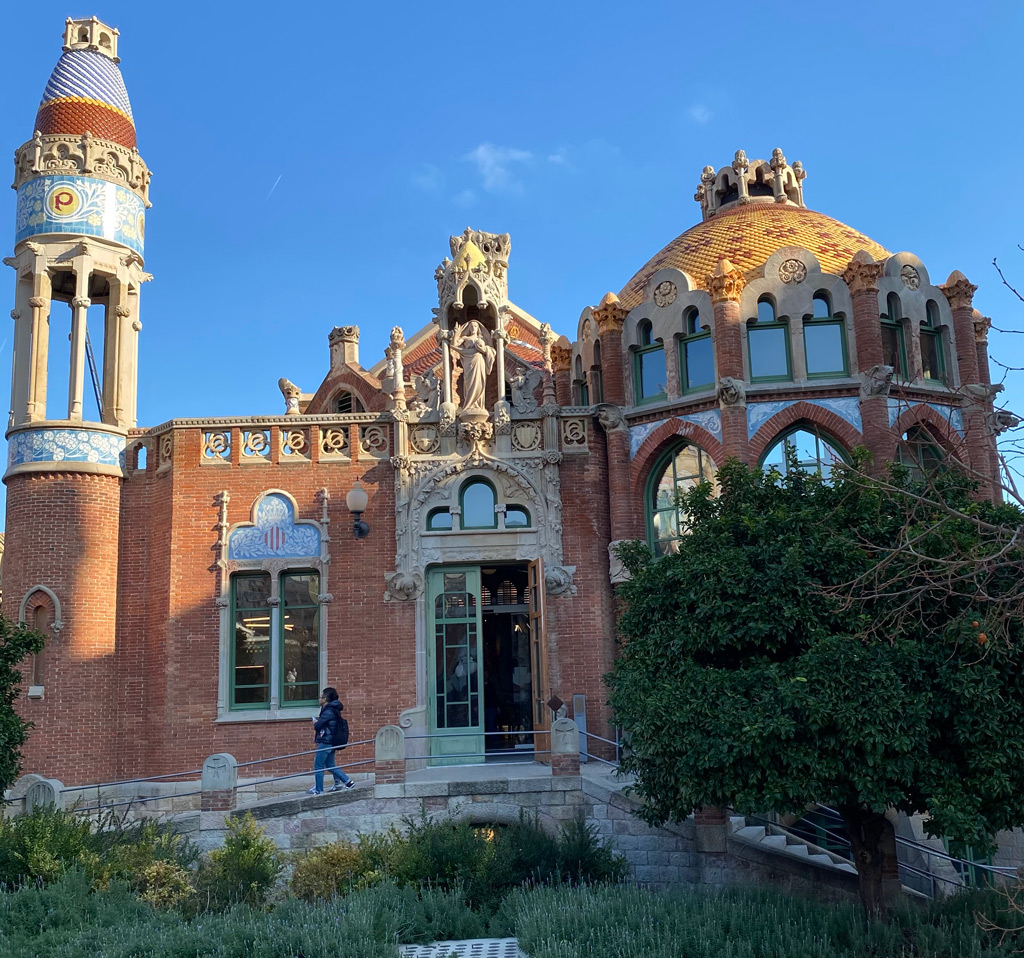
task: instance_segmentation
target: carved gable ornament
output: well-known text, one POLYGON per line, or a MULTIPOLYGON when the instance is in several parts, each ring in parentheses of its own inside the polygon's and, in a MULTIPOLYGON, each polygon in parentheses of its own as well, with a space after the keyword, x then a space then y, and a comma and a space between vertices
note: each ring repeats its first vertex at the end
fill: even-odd
POLYGON ((253 509, 251 522, 238 524, 229 535, 228 560, 250 560, 307 558, 318 561, 321 556, 321 532, 317 523, 308 521, 295 521, 295 504, 286 493, 270 492, 257 499, 253 509))

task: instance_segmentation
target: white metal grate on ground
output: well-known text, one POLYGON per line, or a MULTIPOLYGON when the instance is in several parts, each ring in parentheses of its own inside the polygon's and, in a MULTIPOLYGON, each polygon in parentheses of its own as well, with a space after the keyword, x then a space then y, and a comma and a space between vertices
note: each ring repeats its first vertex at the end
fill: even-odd
POLYGON ((492 938, 437 942, 426 945, 402 945, 399 949, 400 958, 456 958, 526 958, 519 949, 516 938, 492 938))

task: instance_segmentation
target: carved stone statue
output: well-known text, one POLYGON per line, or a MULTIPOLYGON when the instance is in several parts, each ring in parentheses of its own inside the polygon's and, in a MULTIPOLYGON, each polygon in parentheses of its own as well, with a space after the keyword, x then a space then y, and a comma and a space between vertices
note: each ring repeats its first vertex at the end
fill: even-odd
POLYGON ((493 369, 496 353, 487 330, 475 319, 456 326, 452 344, 454 352, 458 355, 462 373, 460 419, 486 421, 489 417, 485 402, 485 396, 487 377, 493 369))
POLYGON ((861 380, 860 395, 861 399, 880 396, 888 396, 891 386, 892 378, 894 374, 894 367, 882 364, 875 364, 861 374, 861 380))
POLYGON ((429 369, 422 374, 415 377, 414 386, 417 396, 411 401, 410 406, 417 415, 423 416, 438 410, 440 398, 440 381, 434 371, 429 369))
POLYGON ((538 404, 533 394, 541 378, 540 371, 532 367, 518 366, 510 379, 513 407, 519 414, 529 414, 536 410, 538 404))
POLYGON ((745 394, 745 382, 733 377, 722 377, 719 383, 717 391, 717 397, 722 405, 729 406, 740 404, 745 404, 746 399, 745 394))
POLYGON ((287 379, 282 377, 279 381, 278 385, 284 397, 286 406, 286 415, 299 415, 300 411, 299 406, 299 401, 301 394, 301 389, 287 379))

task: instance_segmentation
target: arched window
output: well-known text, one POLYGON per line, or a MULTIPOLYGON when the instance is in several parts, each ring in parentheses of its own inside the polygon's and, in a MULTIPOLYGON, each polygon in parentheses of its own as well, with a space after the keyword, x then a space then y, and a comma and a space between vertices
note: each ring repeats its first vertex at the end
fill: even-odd
POLYGON ((652 472, 648 482, 646 502, 646 515, 649 543, 656 554, 665 555, 677 552, 681 538, 686 532, 685 510, 679 505, 679 497, 701 481, 714 482, 716 471, 713 461, 700 447, 693 444, 685 444, 672 450, 659 460, 652 472))
MULTIPOLYGON (((45 643, 42 649, 32 655, 30 686, 43 686, 45 675, 45 643)), ((37 606, 33 613, 32 628, 48 637, 48 624, 49 614, 46 606, 37 606)))
POLYGON ((797 468, 803 471, 817 474, 826 479, 830 478, 833 467, 844 462, 844 457, 839 451, 839 446, 819 433, 802 426, 781 435, 761 459, 760 467, 766 471, 774 468, 784 476, 789 470, 788 456, 795 454, 797 468))
POLYGON ((831 300, 827 292, 819 290, 813 297, 812 315, 804 318, 803 327, 806 367, 808 378, 847 376, 848 366, 844 318, 833 314, 831 300))
POLYGON ((907 363, 902 312, 899 297, 894 292, 887 295, 887 312, 881 316, 881 332, 883 356, 883 363, 894 368, 894 378, 901 381, 907 381, 906 371, 908 367, 907 363))
POLYGON ((431 510, 428 515, 427 522, 427 531, 450 531, 453 527, 452 515, 449 509, 444 507, 431 510))
POLYGON ((576 356, 574 366, 573 397, 575 405, 585 406, 590 404, 589 392, 588 385, 583 368, 581 356, 576 356))
POLYGON ((940 468, 945 457, 944 449, 926 425, 914 425, 905 433, 897 449, 897 460, 909 469, 911 478, 921 480, 940 468))
POLYGON ((349 391, 342 391, 337 396, 335 400, 335 412, 340 413, 356 413, 365 411, 361 401, 349 391))
POLYGON ((505 528, 528 528, 530 525, 530 517, 528 512, 525 508, 518 506, 508 506, 505 515, 505 528))
POLYGON ((593 363, 590 373, 590 382, 591 386, 590 390, 592 402, 599 403, 604 402, 603 393, 603 381, 601 351, 601 345, 599 340, 594 342, 593 363))
POLYGON ((684 316, 684 335, 680 342, 680 362, 682 387, 683 393, 708 388, 715 383, 714 363, 710 330, 703 327, 698 309, 692 308, 684 316))
POLYGON ((488 529, 497 527, 497 518, 495 510, 496 498, 494 489, 488 481, 481 479, 473 479, 464 484, 460 492, 461 529, 488 529))
POLYGON ((934 301, 929 300, 926 305, 926 318, 921 327, 920 333, 921 353, 923 372, 925 379, 945 383, 946 377, 945 351, 938 307, 934 301))
POLYGON ((635 360, 634 369, 636 390, 636 400, 638 404, 666 398, 666 368, 663 345, 661 341, 653 339, 653 327, 648 319, 638 325, 638 346, 634 354, 635 360))
POLYGON ((791 378, 790 354, 788 323, 777 318, 774 302, 768 296, 762 296, 757 303, 757 317, 748 321, 748 347, 752 382, 787 380, 791 378))

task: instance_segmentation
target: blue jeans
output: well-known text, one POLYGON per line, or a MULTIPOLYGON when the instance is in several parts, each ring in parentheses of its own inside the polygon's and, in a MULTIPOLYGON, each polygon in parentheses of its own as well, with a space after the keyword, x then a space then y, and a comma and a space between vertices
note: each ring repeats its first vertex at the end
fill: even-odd
POLYGON ((315 785, 317 792, 322 792, 324 785, 324 771, 330 768, 335 784, 344 784, 351 780, 341 769, 335 767, 335 746, 320 745, 317 750, 314 763, 315 785))

